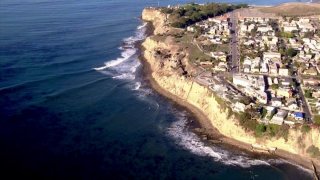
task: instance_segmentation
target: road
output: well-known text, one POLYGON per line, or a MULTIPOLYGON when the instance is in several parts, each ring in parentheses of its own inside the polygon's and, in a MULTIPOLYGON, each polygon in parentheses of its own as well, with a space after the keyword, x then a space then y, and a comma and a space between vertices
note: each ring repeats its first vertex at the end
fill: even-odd
POLYGON ((238 38, 237 32, 237 19, 236 14, 233 10, 231 13, 230 19, 231 25, 230 30, 231 28, 231 42, 230 47, 231 63, 231 67, 230 69, 231 73, 239 73, 240 65, 240 59, 239 55, 237 42, 238 38))
MULTIPOLYGON (((307 122, 313 122, 312 119, 312 114, 309 107, 308 102, 307 102, 302 89, 301 85, 299 85, 298 87, 297 85, 298 92, 302 102, 301 105, 302 103, 302 107, 304 114, 305 112, 305 118, 307 122)), ((298 76, 296 79, 300 79, 298 76)))

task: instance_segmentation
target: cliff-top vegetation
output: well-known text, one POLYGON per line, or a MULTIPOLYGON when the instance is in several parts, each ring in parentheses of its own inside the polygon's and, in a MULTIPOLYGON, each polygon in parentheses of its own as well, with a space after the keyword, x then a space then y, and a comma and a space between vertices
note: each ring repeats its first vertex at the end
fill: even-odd
POLYGON ((231 5, 232 4, 218 3, 209 3, 204 5, 194 4, 196 3, 191 3, 179 7, 169 8, 162 8, 162 12, 170 15, 169 18, 170 25, 177 28, 184 28, 197 22, 207 19, 211 17, 218 16, 236 9, 248 7, 247 4, 231 5))

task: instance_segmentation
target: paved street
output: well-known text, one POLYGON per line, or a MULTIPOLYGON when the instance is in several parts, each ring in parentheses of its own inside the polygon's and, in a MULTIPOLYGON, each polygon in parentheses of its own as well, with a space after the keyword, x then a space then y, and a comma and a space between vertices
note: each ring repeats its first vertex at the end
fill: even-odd
POLYGON ((232 73, 238 73, 239 71, 239 65, 240 67, 239 60, 239 55, 237 43, 237 38, 238 40, 237 33, 237 20, 236 13, 233 11, 231 14, 230 18, 231 26, 231 42, 230 46, 231 62, 231 68, 230 68, 232 73))
MULTIPOLYGON (((302 102, 301 102, 303 110, 303 111, 305 114, 305 119, 308 121, 312 122, 312 114, 306 100, 302 89, 300 84, 298 87, 297 86, 299 92, 298 92, 300 97, 301 97, 302 102)), ((300 79, 298 76, 296 79, 300 79)))

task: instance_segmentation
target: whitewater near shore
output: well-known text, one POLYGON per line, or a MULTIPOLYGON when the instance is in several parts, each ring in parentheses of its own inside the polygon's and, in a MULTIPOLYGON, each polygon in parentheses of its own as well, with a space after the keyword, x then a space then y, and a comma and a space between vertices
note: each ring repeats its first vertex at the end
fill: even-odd
POLYGON ((276 156, 280 156, 310 169, 312 169, 311 159, 319 168, 319 160, 312 158, 306 153, 306 148, 312 145, 320 148, 320 133, 318 129, 314 128, 308 133, 304 134, 298 129, 290 129, 288 139, 280 138, 256 138, 253 133, 245 130, 240 126, 234 116, 229 117, 227 111, 222 110, 211 91, 206 87, 194 82, 192 78, 187 78, 177 71, 172 68, 173 62, 162 59, 155 53, 162 50, 170 53, 172 59, 180 58, 180 62, 190 74, 194 70, 189 63, 188 58, 189 54, 170 38, 167 32, 172 32, 172 28, 166 25, 166 15, 161 13, 158 9, 148 8, 142 12, 142 19, 150 23, 153 27, 153 33, 142 42, 143 52, 143 62, 146 69, 146 73, 149 78, 153 88, 163 95, 173 100, 187 108, 196 115, 204 131, 210 136, 215 137, 227 143, 249 150, 251 149, 251 144, 257 143, 269 147, 277 147, 276 156), (165 38, 161 40, 154 38, 154 35, 160 35, 165 38), (301 140, 303 140, 303 144, 301 146, 301 140))

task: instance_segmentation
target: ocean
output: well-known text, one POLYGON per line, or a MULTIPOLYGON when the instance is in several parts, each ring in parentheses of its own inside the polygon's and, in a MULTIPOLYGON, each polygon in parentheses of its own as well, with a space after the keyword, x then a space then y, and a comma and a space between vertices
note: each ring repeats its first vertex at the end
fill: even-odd
MULTIPOLYGON (((157 0, 40 0, 1 0, 0 6, 0 149, 1 178, 8 175, 13 179, 19 177, 38 179, 269 179, 312 179, 312 172, 279 158, 272 158, 254 155, 231 148, 208 144, 192 132, 190 122, 195 121, 192 114, 152 90, 142 74, 142 67, 138 58, 140 53, 135 44, 146 37, 146 24, 139 20, 143 7, 159 5, 157 0)), ((262 1, 240 1, 226 1, 227 2, 266 5, 276 4, 287 1, 280 0, 262 1)), ((160 0, 160 6, 190 2, 185 0, 160 0)))

